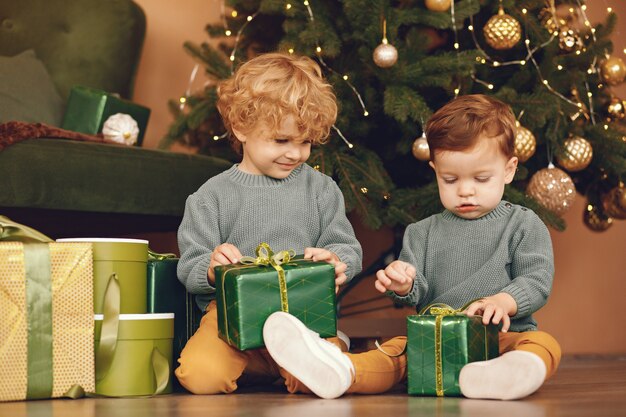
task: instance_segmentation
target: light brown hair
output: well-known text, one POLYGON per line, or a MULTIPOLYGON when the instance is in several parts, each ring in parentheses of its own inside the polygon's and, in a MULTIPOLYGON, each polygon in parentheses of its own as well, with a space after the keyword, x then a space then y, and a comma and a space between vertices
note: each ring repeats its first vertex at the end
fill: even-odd
POLYGON ((508 158, 513 157, 515 148, 514 144, 516 133, 516 120, 510 106, 495 98, 480 94, 460 96, 449 102, 434 113, 426 124, 425 132, 430 151, 430 159, 434 160, 437 151, 461 151, 472 148, 477 142, 480 137, 492 138, 497 141, 501 151, 508 158))
POLYGON ((323 79, 320 66, 310 58, 279 53, 268 53, 256 57, 246 62, 238 68, 233 76, 219 84, 217 92, 218 96, 217 108, 230 135, 231 144, 240 153, 241 145, 233 133, 233 128, 246 133, 255 129, 262 122, 269 128, 272 135, 276 134, 282 122, 287 115, 293 115, 303 138, 314 143, 324 143, 327 139, 330 129, 337 117, 337 107, 335 95, 330 84, 323 79))

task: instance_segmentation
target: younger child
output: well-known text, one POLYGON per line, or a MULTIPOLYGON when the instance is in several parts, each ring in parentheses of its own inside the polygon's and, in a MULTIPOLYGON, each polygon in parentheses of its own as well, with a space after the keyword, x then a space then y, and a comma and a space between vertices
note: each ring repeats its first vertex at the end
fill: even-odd
MULTIPOLYGON (((430 164, 436 174, 440 199, 446 210, 407 227, 399 260, 377 272, 375 286, 380 292, 387 292, 397 300, 421 308, 432 303, 445 303, 457 309, 476 299, 466 310, 467 315, 481 314, 485 323, 501 324, 500 357, 487 361, 469 363, 461 369, 459 383, 462 394, 470 398, 499 399, 518 399, 532 394, 557 370, 561 355, 560 346, 549 334, 539 331, 532 314, 544 305, 551 290, 554 268, 551 241, 547 228, 532 210, 502 200, 505 185, 513 180, 518 161, 514 155, 515 119, 509 107, 496 99, 482 95, 460 96, 439 109, 428 122, 425 131, 431 154, 430 164)), ((265 345, 277 363, 298 378, 314 393, 332 398, 345 393, 367 393, 384 392, 406 378, 406 355, 392 358, 377 350, 348 355, 352 365, 342 369, 342 379, 336 378, 328 369, 339 363, 337 357, 347 355, 319 347, 326 344, 293 317, 283 313, 275 313, 268 318, 264 329, 271 335, 281 334, 276 329, 282 329, 283 338, 268 337, 265 345), (313 369, 321 369, 313 377, 305 378, 313 369), (328 388, 331 384, 335 390, 328 395, 328 388)), ((396 337, 381 346, 389 355, 402 352, 406 344, 406 337, 396 337)))
MULTIPOLYGON (((197 294, 198 305, 206 311, 199 328, 182 351, 175 374, 183 386, 193 393, 207 394, 232 392, 244 381, 272 382, 282 376, 290 392, 299 382, 278 367, 264 349, 240 351, 218 338, 214 266, 238 262, 242 255, 254 256, 258 243, 267 242, 275 251, 291 249, 309 259, 329 262, 335 266, 335 284, 341 285, 361 270, 362 251, 346 216, 343 196, 335 181, 306 164, 312 145, 325 142, 338 111, 332 87, 322 78, 319 66, 309 58, 273 53, 256 57, 242 65, 231 78, 221 83, 218 89, 218 108, 235 148, 243 153, 242 161, 209 180, 187 199, 184 216, 178 232, 178 239, 181 255, 178 267, 178 277, 190 293, 197 294)), ((345 350, 345 344, 333 337, 332 342, 345 350)))

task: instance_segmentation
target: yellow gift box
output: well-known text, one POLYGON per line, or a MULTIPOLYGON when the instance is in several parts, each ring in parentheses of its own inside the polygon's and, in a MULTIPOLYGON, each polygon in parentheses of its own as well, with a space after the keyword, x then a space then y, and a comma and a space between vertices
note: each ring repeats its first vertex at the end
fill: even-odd
POLYGON ((92 246, 88 243, 41 243, 33 239, 11 238, 9 233, 19 225, 0 215, 0 400, 4 401, 72 396, 83 390, 89 392, 95 391, 94 361, 93 274, 92 246), (29 244, 10 240, 25 240, 29 244))

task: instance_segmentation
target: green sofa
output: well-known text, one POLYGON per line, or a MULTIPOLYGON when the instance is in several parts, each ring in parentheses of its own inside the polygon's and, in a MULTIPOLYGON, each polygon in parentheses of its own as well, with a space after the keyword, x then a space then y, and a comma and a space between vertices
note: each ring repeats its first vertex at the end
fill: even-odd
MULTIPOLYGON (((166 232, 176 230, 182 216, 186 197, 208 179, 230 166, 228 161, 204 156, 179 154, 164 151, 57 139, 31 139, 9 146, 0 152, 0 214, 36 228, 52 237, 115 236, 149 232, 166 232)), ((73 85, 83 85, 119 94, 130 99, 146 27, 145 14, 132 0, 0 0, 0 123, 14 120, 60 126, 68 94, 73 85)))

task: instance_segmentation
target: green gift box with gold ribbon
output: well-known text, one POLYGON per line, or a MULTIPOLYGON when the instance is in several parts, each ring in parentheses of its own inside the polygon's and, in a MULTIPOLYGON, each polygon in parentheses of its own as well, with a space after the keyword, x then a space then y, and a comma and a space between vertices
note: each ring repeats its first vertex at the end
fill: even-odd
POLYGON ((101 133, 104 124, 110 116, 118 113, 127 114, 133 118, 136 122, 139 130, 136 145, 141 146, 149 118, 150 114, 150 109, 101 90, 82 86, 74 86, 71 91, 68 100, 61 127, 65 129, 88 134, 96 134, 101 133))
POLYGON ((196 303, 192 294, 187 293, 186 289, 177 277, 177 269, 178 259, 172 254, 160 254, 150 251, 147 268, 148 290, 148 313, 175 313, 174 324, 173 356, 174 362, 178 359, 182 350, 189 339, 198 328, 203 313, 196 303))
POLYGON ((67 396, 74 397, 77 392, 95 391, 93 336, 94 329, 93 314, 93 280, 92 245, 88 243, 56 243, 46 236, 0 215, 0 401, 51 398, 67 396))
POLYGON ((257 258, 243 257, 240 263, 215 267, 216 285, 216 294, 219 336, 229 344, 241 350, 255 349, 264 346, 262 331, 265 321, 270 314, 277 311, 285 311, 297 317, 310 329, 320 334, 321 337, 332 337, 336 335, 336 319, 335 274, 333 266, 325 262, 317 262, 305 259, 301 256, 293 257, 293 251, 284 251, 274 254, 269 246, 263 243, 257 249, 257 258))
POLYGON ((482 316, 467 316, 461 312, 464 308, 456 310, 444 304, 434 304, 425 308, 420 314, 407 317, 408 394, 413 395, 440 396, 461 396, 458 379, 461 368, 468 363, 491 359, 499 356, 499 347, 498 326, 490 324, 486 326, 482 324, 482 316))

